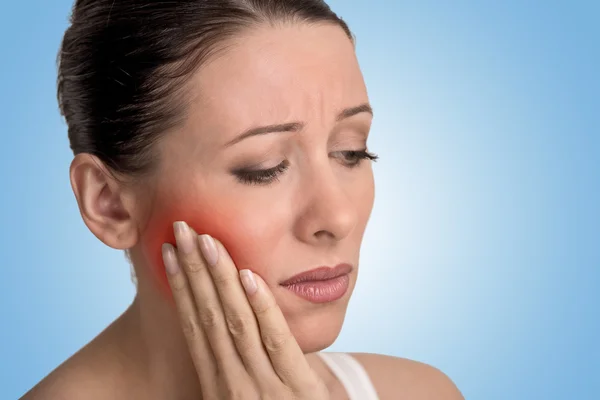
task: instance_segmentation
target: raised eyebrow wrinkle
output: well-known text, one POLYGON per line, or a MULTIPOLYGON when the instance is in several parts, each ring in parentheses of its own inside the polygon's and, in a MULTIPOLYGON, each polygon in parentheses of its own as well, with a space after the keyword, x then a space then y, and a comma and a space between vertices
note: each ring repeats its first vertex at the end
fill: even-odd
POLYGON ((225 147, 231 146, 249 137, 254 136, 277 132, 298 132, 304 127, 304 123, 298 122, 290 122, 292 123, 277 124, 265 126, 258 127, 249 129, 226 144, 225 147))
MULTIPOLYGON (((226 143, 224 147, 229 147, 249 137, 271 133, 280 132, 298 132, 306 125, 302 122, 290 122, 292 123, 277 124, 258 127, 249 129, 243 132, 243 133, 227 143, 226 143)), ((336 118, 337 123, 338 122, 364 112, 374 115, 372 108, 367 102, 358 106, 347 108, 341 111, 336 118)))

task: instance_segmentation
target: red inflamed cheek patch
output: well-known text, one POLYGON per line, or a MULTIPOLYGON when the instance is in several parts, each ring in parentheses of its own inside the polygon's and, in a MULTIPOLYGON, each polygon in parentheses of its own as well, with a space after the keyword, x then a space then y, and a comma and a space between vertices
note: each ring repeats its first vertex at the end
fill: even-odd
POLYGON ((207 210, 199 210, 196 204, 194 212, 190 212, 194 207, 179 204, 176 208, 154 213, 141 240, 142 250, 151 270, 149 275, 155 278, 160 291, 172 300, 172 296, 162 255, 162 243, 169 243, 176 247, 173 225, 174 221, 184 221, 199 234, 208 234, 221 241, 231 256, 238 269, 242 269, 246 263, 243 254, 248 253, 243 251, 244 245, 239 234, 235 234, 236 218, 213 209, 207 210))

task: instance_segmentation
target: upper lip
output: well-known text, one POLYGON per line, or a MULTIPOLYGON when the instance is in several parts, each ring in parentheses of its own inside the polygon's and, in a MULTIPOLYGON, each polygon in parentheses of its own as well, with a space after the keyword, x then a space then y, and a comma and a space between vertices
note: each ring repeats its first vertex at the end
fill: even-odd
POLYGON ((353 268, 351 264, 343 263, 333 267, 323 266, 307 271, 298 274, 280 283, 283 286, 290 285, 302 282, 317 281, 322 281, 336 278, 351 272, 353 268))

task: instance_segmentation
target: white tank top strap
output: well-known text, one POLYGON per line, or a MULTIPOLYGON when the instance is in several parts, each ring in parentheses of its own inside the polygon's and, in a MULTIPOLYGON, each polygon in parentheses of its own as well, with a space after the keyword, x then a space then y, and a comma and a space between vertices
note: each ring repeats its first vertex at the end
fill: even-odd
POLYGON ((317 353, 345 388, 350 400, 379 400, 377 393, 372 382, 363 366, 353 357, 350 354, 338 352, 317 352, 317 353))

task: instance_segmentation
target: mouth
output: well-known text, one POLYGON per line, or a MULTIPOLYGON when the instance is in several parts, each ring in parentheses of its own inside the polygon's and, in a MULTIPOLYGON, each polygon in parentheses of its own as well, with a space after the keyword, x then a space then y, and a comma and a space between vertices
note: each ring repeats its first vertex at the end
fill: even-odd
POLYGON ((300 297, 314 303, 323 303, 332 302, 344 296, 348 289, 350 280, 349 276, 353 269, 352 265, 344 263, 331 268, 325 266, 300 273, 280 283, 281 286, 289 290, 300 297))

